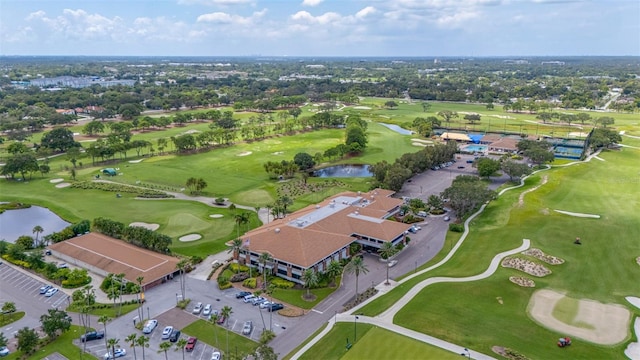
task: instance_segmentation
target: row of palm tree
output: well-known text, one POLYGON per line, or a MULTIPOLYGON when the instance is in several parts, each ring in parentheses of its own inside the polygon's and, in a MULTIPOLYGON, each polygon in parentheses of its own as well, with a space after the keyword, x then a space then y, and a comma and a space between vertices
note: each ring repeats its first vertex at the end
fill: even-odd
POLYGON ((215 313, 211 315, 210 320, 214 327, 214 331, 216 344, 216 348, 220 348, 218 339, 217 328, 218 328, 217 324, 221 317, 223 317, 227 335, 226 338, 226 354, 229 354, 229 322, 230 324, 229 318, 233 312, 232 307, 228 306, 224 306, 219 313, 215 313))

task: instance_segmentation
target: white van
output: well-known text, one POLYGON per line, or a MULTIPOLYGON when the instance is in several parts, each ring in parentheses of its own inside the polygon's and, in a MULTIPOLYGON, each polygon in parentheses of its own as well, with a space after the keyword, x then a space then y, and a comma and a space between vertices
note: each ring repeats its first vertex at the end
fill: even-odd
POLYGON ((427 215, 428 214, 424 211, 421 211, 417 212, 417 215, 421 217, 426 217, 427 215))

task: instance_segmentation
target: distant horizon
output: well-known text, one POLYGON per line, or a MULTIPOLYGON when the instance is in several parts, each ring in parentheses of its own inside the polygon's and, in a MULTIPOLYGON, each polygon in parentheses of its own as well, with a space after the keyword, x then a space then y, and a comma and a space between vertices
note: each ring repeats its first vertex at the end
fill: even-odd
POLYGON ((274 58, 311 59, 326 59, 330 58, 343 59, 361 58, 366 59, 466 59, 518 59, 555 58, 559 59, 582 58, 636 58, 640 59, 640 55, 485 55, 481 56, 465 55, 392 55, 322 55, 317 56, 305 55, 75 55, 71 54, 63 55, 50 55, 36 54, 32 55, 20 54, 0 54, 0 57, 27 57, 31 58, 46 57, 54 58, 71 57, 102 58, 274 58))
POLYGON ((1 0, 0 27, 0 54, 22 56, 115 56, 170 56, 243 57, 256 55, 266 57, 517 57, 640 56, 640 1, 634 0, 290 0, 32 0, 1 0))

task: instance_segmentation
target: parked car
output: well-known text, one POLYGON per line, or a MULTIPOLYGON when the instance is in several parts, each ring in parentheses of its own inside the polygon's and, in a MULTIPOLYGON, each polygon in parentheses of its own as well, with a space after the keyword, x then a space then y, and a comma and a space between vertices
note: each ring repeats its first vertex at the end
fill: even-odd
POLYGON ((61 263, 57 265, 58 270, 59 269, 68 268, 68 265, 65 263, 61 263))
POLYGON ((55 288, 50 288, 50 289, 46 291, 45 296, 47 297, 51 297, 58 292, 58 288, 57 288, 53 287, 55 288))
POLYGON ((424 211, 418 211, 417 214, 417 216, 424 217, 428 216, 426 215, 428 214, 424 211))
POLYGON ((146 334, 150 334, 156 327, 158 323, 158 321, 154 319, 150 320, 148 320, 145 324, 143 328, 143 333, 146 334))
POLYGON ((407 230, 410 232, 415 234, 416 232, 417 234, 417 229, 415 227, 411 227, 407 230))
POLYGON ((388 267, 392 267, 396 265, 398 262, 398 260, 392 260, 388 262, 388 267))
POLYGON ((193 337, 190 337, 188 340, 186 345, 185 348, 186 351, 189 352, 193 351, 197 342, 197 338, 193 337))
POLYGON ((126 350, 122 348, 118 348, 120 349, 116 349, 113 355, 109 352, 104 355, 104 359, 107 360, 122 357, 126 355, 126 350))
POLYGON ((269 307, 269 306, 273 304, 273 303, 269 301, 266 301, 259 304, 259 306, 261 309, 265 309, 269 307))
POLYGON ((41 287, 39 291, 40 294, 45 294, 48 290, 52 288, 52 286, 50 285, 45 285, 41 287))
POLYGON ((203 310, 203 314, 204 316, 208 316, 211 315, 212 309, 212 308, 211 304, 207 304, 204 308, 203 310))
POLYGON ((247 295, 251 295, 251 293, 247 291, 242 291, 237 293, 236 292, 235 297, 238 299, 246 297, 247 295))
POLYGON ((212 353, 211 360, 220 360, 221 358, 221 353, 217 351, 215 351, 212 353))
POLYGON ((252 299, 256 297, 255 295, 252 294, 245 296, 243 299, 244 302, 247 303, 251 301, 252 299))
POLYGON ((1 346, 3 347, 0 347, 0 357, 3 357, 9 355, 10 353, 9 349, 5 346, 1 346))
POLYGON ((181 331, 180 330, 177 330, 173 331, 169 338, 169 341, 172 342, 177 342, 180 337, 181 333, 181 331))
POLYGON ((173 332, 173 326, 166 326, 163 330, 162 335, 162 339, 169 339, 171 336, 173 332))
POLYGON ((242 334, 245 335, 249 335, 251 332, 253 327, 252 322, 253 321, 245 321, 243 327, 242 334))
POLYGON ((224 323, 226 319, 224 315, 220 315, 217 321, 217 324, 221 325, 224 324, 224 323))
POLYGON ((285 307, 282 304, 278 303, 274 303, 270 306, 272 307, 267 308, 269 312, 270 311, 271 312, 283 309, 285 307))
POLYGON ((91 331, 86 333, 80 337, 81 342, 96 340, 104 338, 104 332, 102 331, 91 331))
POLYGON ((251 299, 251 304, 255 306, 260 304, 261 303, 265 301, 267 301, 267 299, 263 297, 258 297, 251 299))
POLYGON ((202 302, 198 302, 192 311, 193 314, 200 314, 203 308, 203 304, 202 302))
POLYGON ((444 216, 443 220, 445 221, 449 221, 450 219, 450 217, 448 216, 444 216))

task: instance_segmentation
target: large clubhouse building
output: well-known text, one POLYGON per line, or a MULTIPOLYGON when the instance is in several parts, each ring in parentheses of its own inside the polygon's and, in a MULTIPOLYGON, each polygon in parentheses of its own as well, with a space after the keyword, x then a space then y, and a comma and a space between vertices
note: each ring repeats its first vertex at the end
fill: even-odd
POLYGON ((240 255, 240 262, 260 267, 259 255, 269 253, 274 260, 266 265, 267 269, 280 277, 299 283, 304 283, 301 279, 305 270, 310 269, 319 272, 324 272, 332 260, 338 261, 350 257, 349 247, 354 242, 362 245, 364 249, 375 251, 388 241, 395 245, 405 242, 407 233, 411 225, 387 219, 400 210, 403 200, 390 197, 395 193, 389 190, 378 189, 365 193, 346 192, 334 196, 316 205, 312 205, 291 214, 285 218, 273 221, 245 234, 242 238, 244 247, 240 255))

